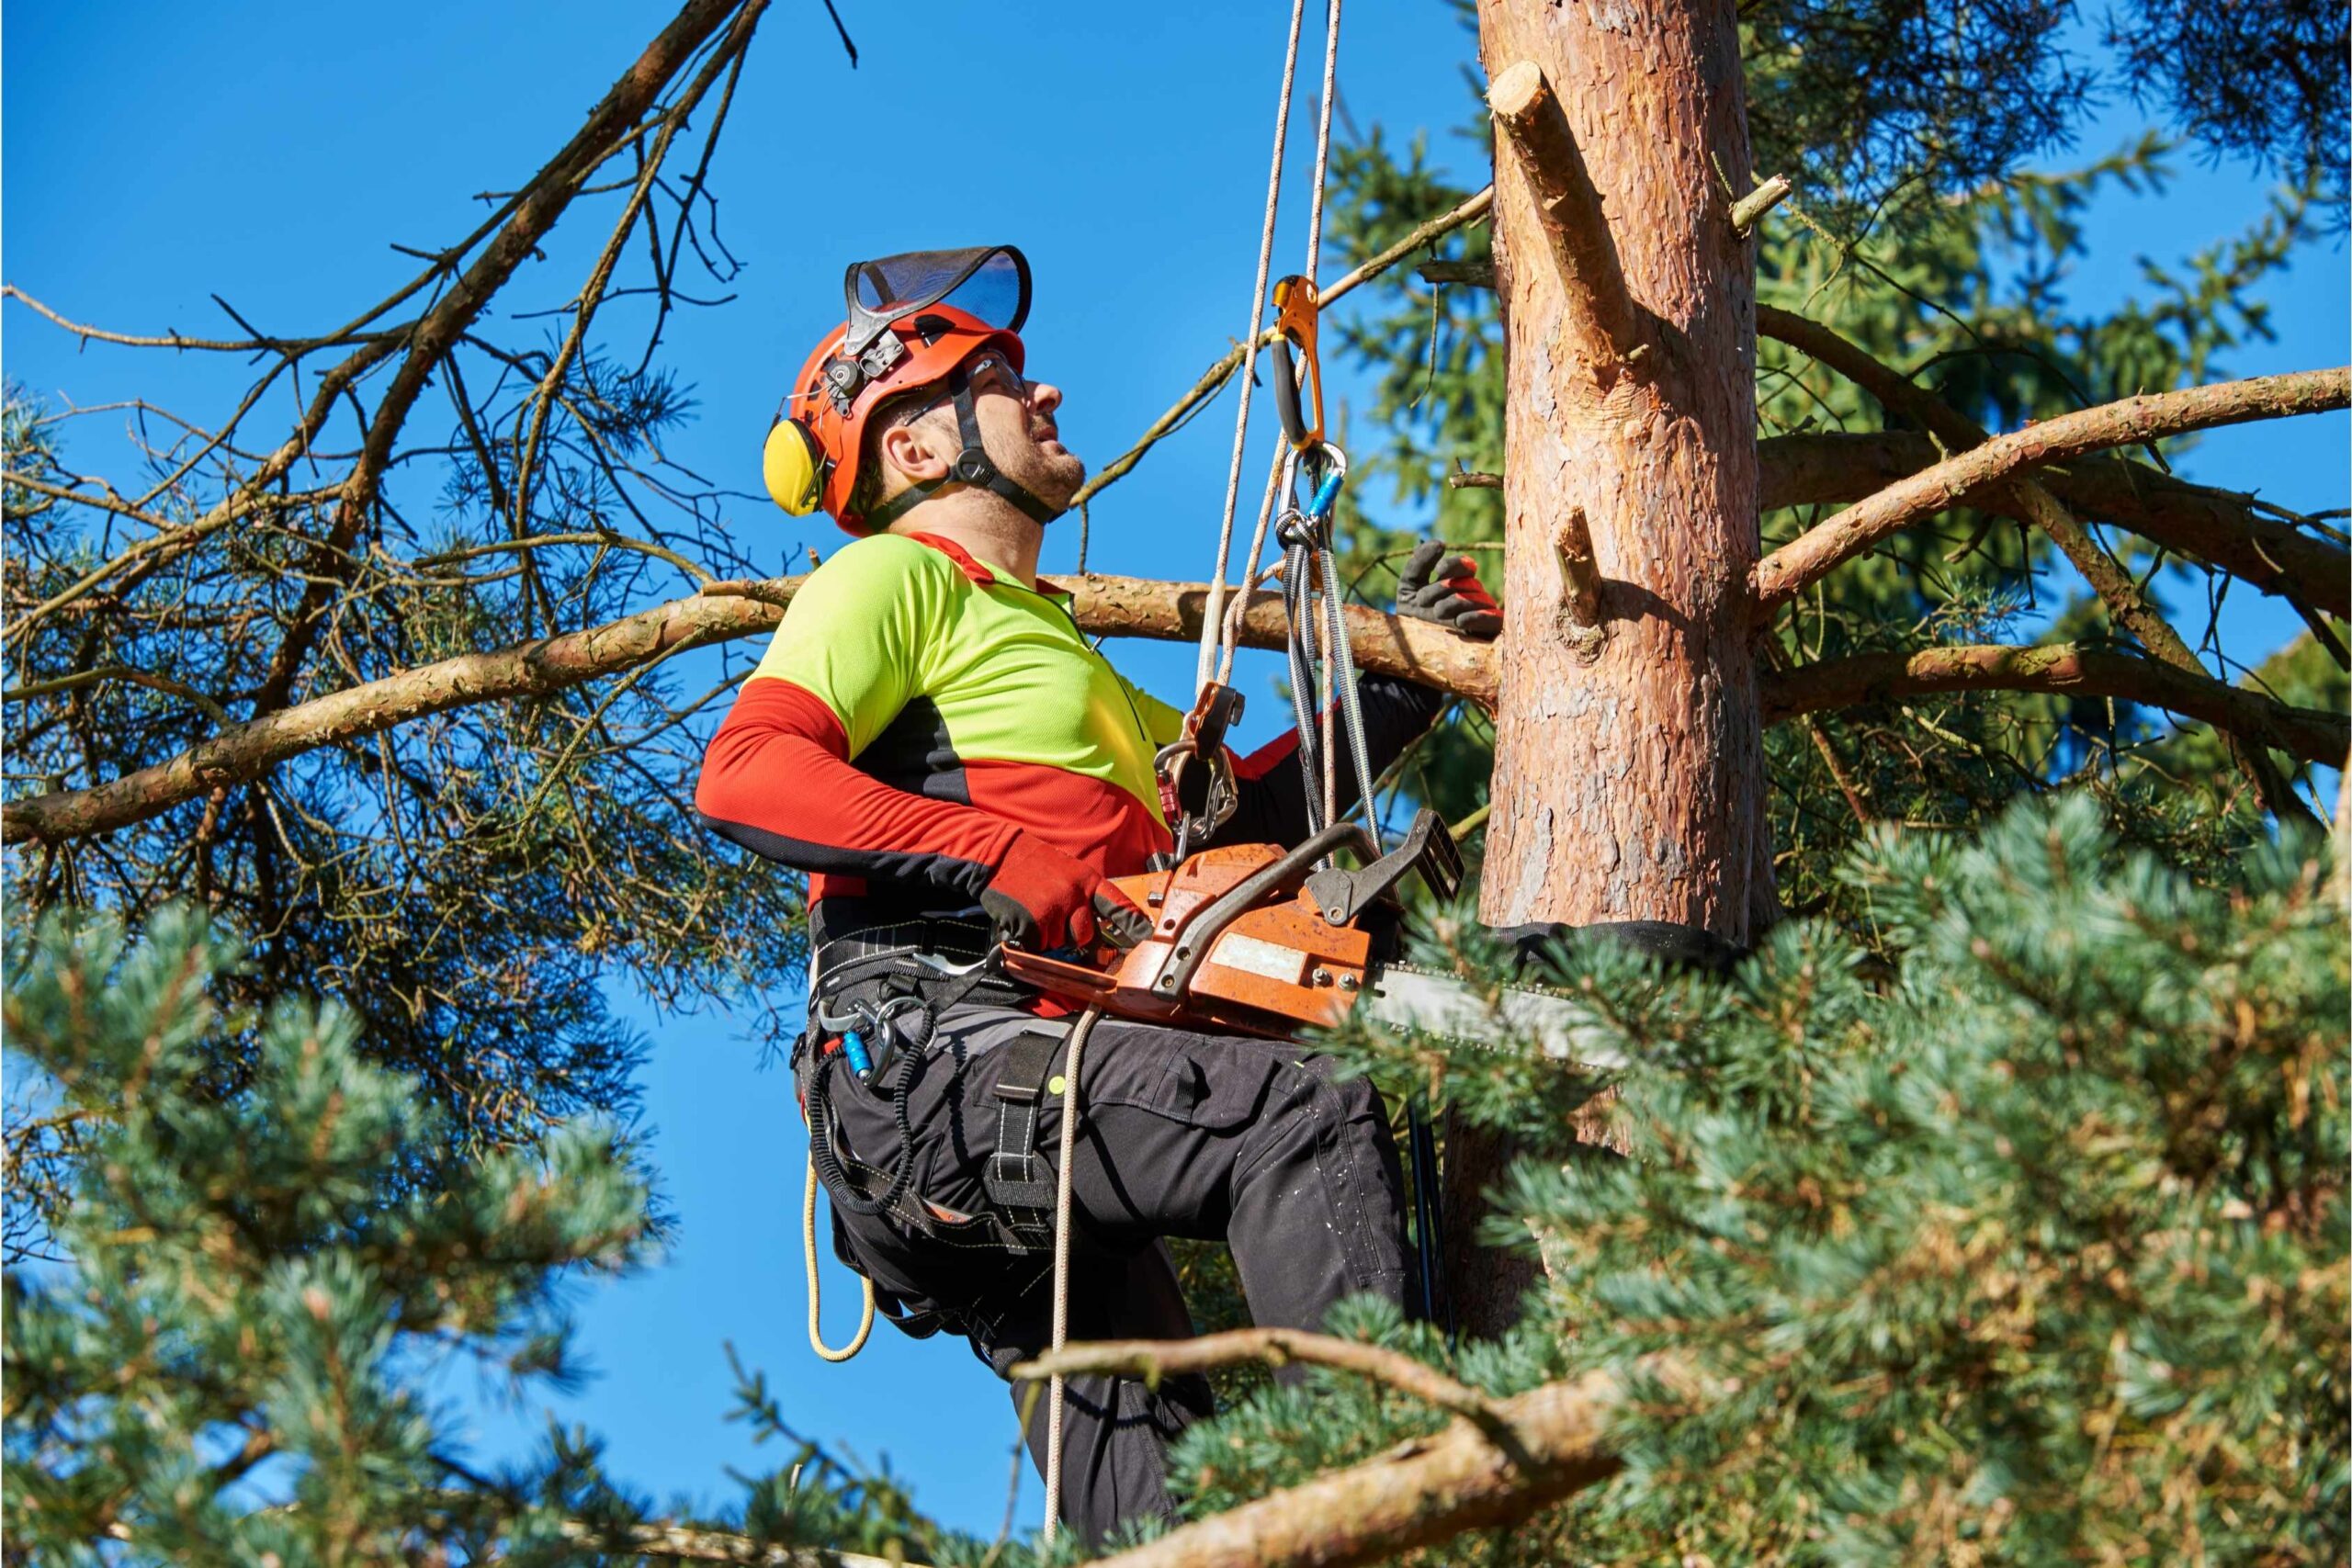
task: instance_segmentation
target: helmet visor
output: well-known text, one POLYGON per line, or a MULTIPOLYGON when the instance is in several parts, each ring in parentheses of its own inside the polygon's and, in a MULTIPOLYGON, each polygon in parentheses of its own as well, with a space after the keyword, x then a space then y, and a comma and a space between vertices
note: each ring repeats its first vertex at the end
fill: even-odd
POLYGON ((1024 256, 1012 245, 908 253, 852 265, 844 276, 849 331, 844 349, 852 357, 862 352, 891 322, 943 301, 967 311, 990 326, 1017 333, 1025 320, 1030 296, 1030 274, 1024 256))

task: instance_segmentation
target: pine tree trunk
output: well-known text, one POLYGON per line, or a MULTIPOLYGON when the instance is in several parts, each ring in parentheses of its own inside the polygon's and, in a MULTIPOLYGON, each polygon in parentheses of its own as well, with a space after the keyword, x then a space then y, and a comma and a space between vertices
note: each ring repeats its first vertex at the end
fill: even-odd
MULTIPOLYGON (((1488 922, 1666 920, 1745 942, 1773 908, 1758 684, 1743 584, 1758 553, 1753 257, 1730 219, 1731 199, 1752 186, 1734 0, 1480 0, 1481 51, 1496 107, 1496 252, 1507 349, 1505 635, 1482 912, 1488 922)), ((1448 1180, 1455 1301, 1466 1329, 1493 1333, 1509 1316, 1532 1267, 1474 1247, 1469 1223, 1504 1156, 1488 1143, 1456 1134, 1448 1180)))

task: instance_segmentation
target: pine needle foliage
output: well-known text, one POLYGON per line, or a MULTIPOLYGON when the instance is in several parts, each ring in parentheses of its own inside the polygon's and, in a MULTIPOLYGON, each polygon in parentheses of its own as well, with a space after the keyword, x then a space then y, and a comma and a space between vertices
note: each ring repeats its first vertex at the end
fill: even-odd
MULTIPOLYGON (((2347 1257, 2347 964, 2342 890, 2300 839, 2254 852, 2218 886, 2118 843, 2095 801, 2023 802, 1978 837, 1876 833, 1838 872, 1872 915, 1859 931, 1819 921, 1785 923, 1732 979, 1669 975, 1602 943, 1557 952, 1546 978, 1584 1005, 1593 1043, 1632 1062, 1613 1077, 1568 1071, 1524 1043, 1489 1050, 1355 1035, 1341 1047, 1378 1068, 1442 1059, 1455 1114, 1514 1135, 1522 1155, 1486 1224, 1490 1245, 1539 1248, 1549 1275, 1513 1337, 1464 1350, 1449 1370, 1498 1393, 1601 1367, 1639 1373, 1609 1439, 1626 1464, 1618 1479, 1496 1542, 1454 1542, 1443 1561, 1623 1562, 2341 1562, 2346 1550, 2352 1257, 2347 1257), (1611 1153, 1576 1138, 1602 1087, 1615 1088, 1611 1153)), ((1175 1464, 1197 1508, 1219 1507, 1439 1424, 1386 1393, 1335 1390, 1322 1404, 1272 1392, 1186 1437, 1175 1464)), ((1504 964, 1467 922, 1445 931, 1423 957, 1493 976, 1504 964)), ((1442 1363, 1434 1335, 1359 1314, 1349 1328, 1442 1363)))
POLYGON ((169 905, 131 942, 119 917, 52 916, 9 943, 5 1012, 12 1077, 48 1121, 77 1129, 56 1241, 64 1263, 19 1265, 5 1277, 5 1524, 8 1562, 142 1563, 639 1562, 661 1542, 749 1553, 816 1541, 949 1566, 982 1561, 989 1548, 925 1522, 898 1478, 865 1472, 791 1432, 763 1379, 739 1368, 740 1419, 789 1452, 774 1472, 744 1476, 733 1508, 656 1504, 609 1479, 595 1438, 552 1426, 537 1453, 487 1472, 469 1461, 457 1416, 430 1398, 437 1372, 469 1372, 517 1392, 573 1382, 563 1282, 649 1262, 648 1187, 633 1145, 606 1123, 559 1124, 526 1152, 469 1153, 424 1085, 367 1058, 357 1013, 337 1003, 287 997, 251 1019, 220 1005, 244 953, 201 912, 169 905), (227 1036, 253 1041, 248 1071, 225 1092, 215 1072, 227 1036))
POLYGON ((452 1484, 438 1420, 411 1386, 419 1359, 460 1355, 517 1376, 561 1374, 564 1335, 550 1295, 559 1270, 621 1269, 643 1256, 646 1190, 612 1131, 581 1124, 556 1131, 529 1154, 459 1155, 415 1083, 360 1059, 356 1015, 335 1004, 284 999, 258 1021, 251 1076, 236 1093, 218 1092, 209 1046, 230 1023, 208 996, 237 954, 200 916, 177 908, 159 915, 133 950, 115 919, 51 920, 11 943, 6 1021, 16 1072, 36 1067, 54 1098, 51 1114, 83 1125, 73 1201, 59 1225, 70 1268, 11 1270, 6 1291, 7 1529, 12 1547, 42 1561, 113 1561, 385 1562, 433 1531, 424 1500, 452 1484))

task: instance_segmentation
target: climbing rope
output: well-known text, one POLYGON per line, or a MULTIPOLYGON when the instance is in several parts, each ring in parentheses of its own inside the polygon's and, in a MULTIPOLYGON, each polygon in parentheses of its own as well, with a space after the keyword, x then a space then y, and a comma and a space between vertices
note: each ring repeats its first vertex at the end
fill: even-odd
POLYGON ((819 1255, 816 1239, 816 1219, 819 1182, 814 1141, 819 1130, 811 1128, 812 1141, 807 1168, 803 1211, 804 1255, 808 1294, 808 1331, 811 1348, 820 1359, 832 1363, 847 1362, 864 1348, 873 1328, 876 1314, 875 1288, 871 1280, 860 1275, 863 1295, 861 1322, 855 1335, 846 1346, 835 1350, 825 1344, 820 1332, 819 1255))
MULTIPOLYGON (((1051 1348, 1057 1354, 1066 1347, 1068 1337, 1069 1282, 1075 1135, 1080 1098, 1080 1077, 1082 1051, 1102 1011, 1098 1006, 1082 1014, 1069 1036, 1065 1063, 1057 1180, 1051 1348)), ((1057 1372, 1049 1381, 1044 1542, 1051 1546, 1057 1531, 1063 1469, 1063 1428, 1067 1380, 1057 1372)))
MULTIPOLYGON (((1265 294, 1304 0, 1295 0, 1276 124, 1274 155, 1243 354, 1242 382, 1210 597, 1202 629, 1195 690, 1229 682, 1248 596, 1265 574, 1259 569, 1270 530, 1285 548, 1281 567, 1291 654, 1292 692, 1306 751, 1309 821, 1317 829, 1336 816, 1339 749, 1334 728, 1343 728, 1367 819, 1378 837, 1355 671, 1329 536, 1329 514, 1345 466, 1344 453, 1321 440, 1319 369, 1311 340, 1335 86, 1341 0, 1328 0, 1328 27, 1304 273, 1275 288, 1286 337, 1292 332, 1295 310, 1307 358, 1300 373, 1314 377, 1315 417, 1310 423, 1298 419, 1295 388, 1277 388, 1291 441, 1276 449, 1230 614, 1227 607, 1227 584, 1262 303, 1265 294), (1295 490, 1303 470, 1314 479, 1314 499, 1276 513, 1279 498, 1295 490)), ((1277 353, 1278 376, 1291 373, 1287 353, 1277 353)))
MULTIPOLYGON (((1209 604, 1205 615, 1196 670, 1196 689, 1208 683, 1214 660, 1214 640, 1221 621, 1252 390, 1260 321, 1266 291, 1279 205, 1287 129, 1306 0, 1293 0, 1259 251, 1243 338, 1238 412, 1209 604)), ((1337 0, 1331 0, 1333 27, 1337 22, 1337 0)), ((1336 48, 1336 31, 1329 47, 1336 48)))

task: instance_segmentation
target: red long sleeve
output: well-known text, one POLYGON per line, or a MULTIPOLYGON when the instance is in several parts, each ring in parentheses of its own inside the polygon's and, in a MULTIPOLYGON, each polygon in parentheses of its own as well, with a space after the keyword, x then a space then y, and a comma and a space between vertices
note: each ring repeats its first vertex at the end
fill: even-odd
POLYGON ((715 832, 761 855, 804 871, 831 875, 923 881, 976 899, 1019 829, 1012 823, 971 807, 920 795, 885 784, 849 762, 846 735, 833 710, 819 697, 786 680, 758 677, 747 682, 707 750, 695 806, 715 832))

